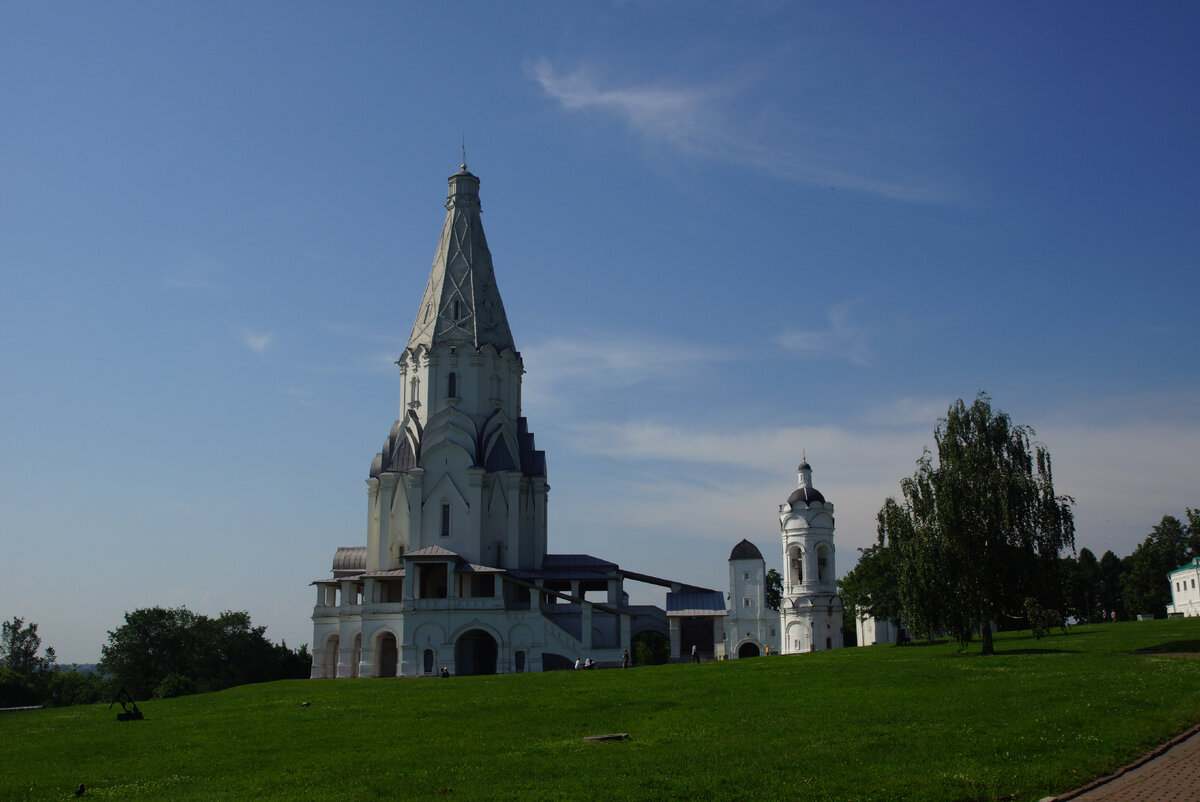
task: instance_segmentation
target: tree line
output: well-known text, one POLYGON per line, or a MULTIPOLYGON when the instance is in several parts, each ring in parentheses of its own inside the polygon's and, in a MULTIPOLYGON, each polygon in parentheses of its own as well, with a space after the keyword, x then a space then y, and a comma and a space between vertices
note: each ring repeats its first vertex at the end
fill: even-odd
POLYGON ((901 481, 901 496, 886 499, 877 516, 877 543, 860 551, 859 563, 839 583, 851 620, 859 614, 901 622, 910 636, 925 639, 949 635, 965 646, 978 634, 984 655, 992 652, 991 628, 1031 628, 1039 635, 1070 616, 1080 621, 1132 618, 1138 614, 1164 616, 1171 597, 1167 573, 1200 555, 1200 511, 1187 509, 1185 523, 1167 514, 1133 553, 1121 559, 1108 550, 1099 560, 1087 547, 1075 554, 1073 498, 1055 493, 1049 449, 1034 440, 1032 428, 1015 424, 1006 413, 992 410, 990 398, 982 392, 971 405, 956 400, 934 430, 935 452, 924 451, 913 475, 901 481))
POLYGON ((312 661, 306 644, 293 651, 283 642, 275 645, 265 637, 265 627, 254 627, 247 611, 227 611, 213 618, 182 608, 151 607, 126 613, 123 624, 110 632, 95 673, 57 666, 53 648, 47 648, 40 658, 37 653, 42 643, 36 625, 16 616, 0 631, 0 707, 31 705, 59 706, 111 701, 122 686, 138 700, 219 690, 247 683, 309 677, 312 661))

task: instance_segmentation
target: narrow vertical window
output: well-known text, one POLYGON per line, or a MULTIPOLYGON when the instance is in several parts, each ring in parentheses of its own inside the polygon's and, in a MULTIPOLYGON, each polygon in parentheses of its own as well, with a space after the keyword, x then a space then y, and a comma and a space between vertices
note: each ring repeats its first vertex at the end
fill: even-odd
POLYGON ((424 317, 423 323, 428 323, 429 321, 432 309, 432 303, 427 303, 425 308, 424 317))
POLYGON ((457 298, 453 302, 453 308, 452 317, 456 323, 460 318, 460 302, 457 298))
POLYGON ((457 388, 457 373, 451 372, 448 378, 448 396, 455 399, 458 395, 457 388))
POLYGON ((441 518, 441 537, 450 537, 450 521, 451 509, 449 504, 443 504, 441 509, 442 513, 441 518))

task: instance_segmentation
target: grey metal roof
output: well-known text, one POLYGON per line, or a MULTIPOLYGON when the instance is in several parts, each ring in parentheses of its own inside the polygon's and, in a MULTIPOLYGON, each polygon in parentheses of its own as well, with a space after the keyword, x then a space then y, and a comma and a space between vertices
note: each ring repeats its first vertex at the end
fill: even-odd
POLYGON ((402 568, 394 569, 370 572, 362 573, 361 578, 386 579, 403 578, 407 572, 402 568))
POLYGON ((682 592, 670 592, 666 594, 666 608, 668 615, 726 615, 725 594, 720 591, 711 591, 691 590, 682 592))
POLYGON ((405 559, 411 558, 438 557, 452 557, 460 559, 462 558, 456 553, 437 545, 429 545, 407 553, 403 555, 405 559))
POLYGON ((591 567, 618 568, 617 564, 586 554, 545 554, 543 564, 545 568, 591 567))
POLYGON ((501 574, 506 573, 505 569, 474 564, 464 561, 460 561, 453 570, 457 573, 482 573, 501 574))
POLYGON ((336 573, 349 571, 360 572, 366 569, 366 546, 356 546, 354 547, 339 547, 336 551, 333 559, 332 570, 336 573))
POLYGON ((814 488, 800 486, 788 497, 787 504, 793 505, 799 502, 809 505, 815 502, 825 503, 825 497, 814 488))
POLYGON ((746 539, 744 539, 733 548, 728 561, 745 560, 749 559, 760 560, 764 560, 761 552, 757 547, 746 539))
POLYGON ((410 350, 438 345, 470 346, 477 349, 489 343, 500 351, 510 349, 516 351, 504 308, 496 283, 491 255, 486 242, 480 215, 479 179, 463 168, 449 178, 449 196, 446 203, 447 214, 423 298, 420 303, 408 344, 410 350))
POLYGON ((369 475, 373 478, 384 472, 405 472, 417 466, 416 458, 401 421, 395 421, 381 450, 375 457, 372 462, 369 475))

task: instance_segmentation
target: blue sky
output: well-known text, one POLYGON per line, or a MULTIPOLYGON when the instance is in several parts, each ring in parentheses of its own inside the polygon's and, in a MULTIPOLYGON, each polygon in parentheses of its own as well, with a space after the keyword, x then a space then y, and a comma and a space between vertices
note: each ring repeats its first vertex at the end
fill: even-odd
POLYGON ((3 3, 0 49, 0 513, 2 616, 31 619, 64 661, 92 662, 126 609, 179 603, 209 614, 240 608, 292 646, 311 640, 312 580, 327 574, 335 547, 365 543, 367 469, 397 414, 395 360, 409 333, 442 223, 445 186, 465 142, 511 327, 526 364, 525 412, 549 461, 551 549, 595 554, 636 570, 724 589, 729 549, 747 537, 778 562, 778 505, 795 486, 795 467, 806 450, 816 484, 837 507, 839 573, 875 538, 874 514, 912 468, 950 402, 984 391, 1052 450, 1057 490, 1077 498, 1078 546, 1127 554, 1161 517, 1200 504, 1194 456, 1200 452, 1197 327, 1200 157, 1200 9, 1194 3, 851 4, 628 2, 586 4, 3 3))

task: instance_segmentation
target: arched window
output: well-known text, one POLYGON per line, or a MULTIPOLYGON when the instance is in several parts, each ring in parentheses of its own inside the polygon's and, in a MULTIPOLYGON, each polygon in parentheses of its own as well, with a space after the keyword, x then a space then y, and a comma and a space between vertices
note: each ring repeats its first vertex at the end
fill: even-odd
POLYGON ((425 649, 423 655, 423 672, 426 674, 434 674, 434 653, 432 649, 425 649))
POLYGON ((451 531, 451 506, 447 503, 443 503, 441 509, 441 537, 450 537, 451 531))
POLYGON ((448 377, 448 396, 451 398, 458 398, 457 376, 455 372, 451 372, 448 377))
POLYGON ((514 656, 515 670, 516 673, 523 673, 525 669, 525 651, 517 651, 514 656))
POLYGON ((420 388, 420 378, 415 376, 411 379, 410 386, 410 395, 409 402, 410 406, 417 404, 420 388))
POLYGON ((790 583, 793 585, 798 585, 803 582, 804 577, 802 553, 798 547, 793 546, 789 552, 789 563, 790 583))

